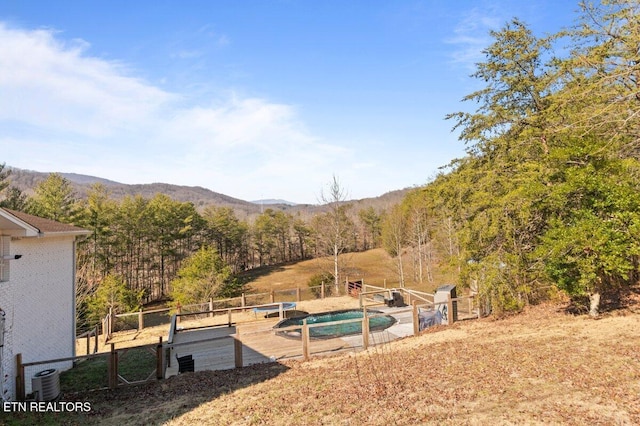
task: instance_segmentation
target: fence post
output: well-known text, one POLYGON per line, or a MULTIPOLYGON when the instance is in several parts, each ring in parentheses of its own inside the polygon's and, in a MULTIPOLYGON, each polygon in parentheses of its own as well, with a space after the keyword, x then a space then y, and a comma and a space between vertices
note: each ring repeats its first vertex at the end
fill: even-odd
POLYGON ((419 329, 419 311, 417 303, 417 301, 413 301, 412 306, 412 315, 413 331, 414 335, 418 335, 420 330, 419 329))
POLYGON ((241 298, 241 307, 245 307, 246 305, 246 298, 245 293, 242 293, 241 298))
POLYGON ((322 281, 321 286, 321 299, 324 299, 325 297, 325 285, 324 281, 322 281))
POLYGON ((108 335, 110 339, 113 333, 114 326, 116 315, 116 314, 111 307, 109 311, 109 333, 108 335))
POLYGON ((412 292, 408 291, 405 290, 404 292, 407 296, 407 301, 406 303, 410 305, 412 304, 411 293, 412 292))
POLYGON ((228 310, 228 327, 231 327, 232 325, 232 310, 230 307, 228 310))
POLYGON ((368 349, 369 345, 369 321, 366 307, 363 307, 362 331, 363 347, 365 350, 368 349))
POLYGON ((22 363, 22 354, 18 353, 16 356, 16 373, 17 371, 16 378, 16 396, 19 401, 25 401, 25 378, 24 367, 22 363))
POLYGON ((164 371, 163 364, 164 366, 163 357, 163 338, 164 337, 160 336, 158 345, 156 347, 156 376, 157 380, 160 380, 164 378, 164 371))
POLYGON ((283 320, 284 318, 283 302, 278 304, 279 308, 279 320, 283 320))
POLYGON ((88 332, 86 338, 86 354, 89 355, 90 353, 90 348, 91 332, 88 332))
POLYGON ((275 295, 274 290, 271 290, 270 293, 270 303, 274 303, 275 301, 275 295))
POLYGON ((181 305, 179 301, 176 306, 176 324, 178 324, 180 323, 181 305))
POLYGON ((138 329, 139 331, 143 329, 144 327, 144 320, 143 311, 141 307, 138 314, 138 329))
POLYGON ((98 351, 98 332, 99 330, 97 324, 94 330, 94 348, 93 353, 97 353, 98 351))
POLYGON ((454 321, 453 300, 452 302, 451 294, 447 292, 447 317, 448 325, 453 325, 454 321))
POLYGON ((234 357, 235 367, 238 368, 242 368, 243 366, 242 341, 239 338, 239 330, 240 329, 236 328, 236 334, 234 338, 234 357))
POLYGON ((302 346, 303 358, 306 362, 310 359, 309 346, 309 328, 307 323, 307 319, 303 319, 302 334, 302 346))
POLYGON ((117 352, 115 349, 115 344, 112 343, 108 361, 108 367, 107 371, 108 375, 108 382, 109 388, 113 390, 117 387, 118 377, 118 367, 117 352))
POLYGON ((214 309, 213 299, 211 297, 209 300, 209 317, 213 317, 214 315, 213 311, 214 309))
POLYGON ((297 287, 296 290, 296 302, 300 302, 301 300, 301 292, 300 287, 297 287))

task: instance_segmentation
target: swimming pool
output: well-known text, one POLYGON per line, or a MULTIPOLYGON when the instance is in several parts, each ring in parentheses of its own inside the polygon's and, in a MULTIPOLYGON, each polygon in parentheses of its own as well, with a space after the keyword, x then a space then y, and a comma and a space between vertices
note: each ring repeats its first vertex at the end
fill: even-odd
MULTIPOLYGON (((341 310, 315 314, 311 314, 283 320, 274 326, 274 328, 284 328, 297 325, 303 325, 303 321, 306 319, 309 325, 313 324, 326 323, 345 320, 362 319, 363 315, 362 310, 341 310)), ((319 339, 325 339, 362 333, 362 321, 355 321, 347 323, 323 326, 309 327, 309 334, 310 338, 319 339)), ((389 315, 369 317, 369 331, 378 331, 383 330, 393 325, 397 320, 389 315)), ((301 334, 301 329, 296 329, 292 330, 276 332, 286 337, 300 338, 301 334)), ((381 311, 367 310, 368 316, 381 314, 381 311)))
MULTIPOLYGON (((280 308, 280 304, 278 303, 273 304, 265 305, 253 308, 255 314, 259 312, 264 313, 279 312, 280 308)), ((293 310, 296 308, 296 302, 282 302, 282 311, 293 310)))

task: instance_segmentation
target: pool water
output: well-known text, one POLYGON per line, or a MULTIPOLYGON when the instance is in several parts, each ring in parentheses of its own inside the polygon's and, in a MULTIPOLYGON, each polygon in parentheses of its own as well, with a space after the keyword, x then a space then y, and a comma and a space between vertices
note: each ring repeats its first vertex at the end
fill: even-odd
MULTIPOLYGON (((283 328, 298 325, 302 325, 305 318, 308 324, 314 324, 355 319, 363 319, 363 314, 362 310, 341 310, 316 314, 312 314, 283 320, 274 326, 274 328, 283 328)), ((324 339, 358 334, 362 334, 362 321, 348 323, 314 327, 309 328, 310 338, 320 339, 324 339)), ((392 325, 397 321, 392 316, 387 315, 383 316, 377 316, 369 319, 369 331, 377 331, 384 330, 392 325)), ((295 330, 280 332, 278 333, 287 337, 300 337, 301 332, 300 328, 295 330)), ((380 311, 368 310, 367 315, 380 314, 380 311)))

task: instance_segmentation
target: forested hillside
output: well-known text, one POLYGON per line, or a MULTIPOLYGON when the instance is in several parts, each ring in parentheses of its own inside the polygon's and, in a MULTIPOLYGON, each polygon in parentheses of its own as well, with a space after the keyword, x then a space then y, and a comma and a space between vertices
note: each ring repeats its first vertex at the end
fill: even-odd
POLYGON ((618 292, 638 281, 640 245, 640 40, 640 5, 638 1, 609 0, 597 5, 583 4, 575 25, 556 34, 540 37, 533 34, 525 23, 515 19, 491 34, 494 42, 484 50, 484 57, 473 76, 482 87, 464 98, 477 109, 473 112, 452 113, 447 117, 459 131, 467 147, 467 156, 456 160, 428 186, 411 194, 401 208, 407 213, 421 210, 432 220, 431 227, 450 236, 450 253, 456 256, 463 281, 477 287, 485 302, 493 311, 518 310, 531 300, 539 299, 549 287, 556 285, 576 298, 589 298, 591 315, 597 315, 601 297, 615 298, 618 292))

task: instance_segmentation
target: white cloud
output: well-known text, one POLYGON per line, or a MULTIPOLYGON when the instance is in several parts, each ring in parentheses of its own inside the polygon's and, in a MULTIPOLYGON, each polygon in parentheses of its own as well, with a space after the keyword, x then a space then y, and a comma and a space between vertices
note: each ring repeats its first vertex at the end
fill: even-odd
POLYGON ((477 7, 465 12, 462 18, 453 30, 455 35, 444 41, 455 47, 450 54, 453 63, 463 66, 472 71, 475 71, 475 65, 484 59, 483 50, 491 44, 492 40, 489 31, 498 29, 502 25, 504 21, 496 7, 486 6, 488 7, 477 7))
POLYGON ((12 166, 45 171, 74 171, 132 183, 157 181, 202 186, 240 198, 257 198, 258 193, 276 197, 301 197, 292 201, 314 200, 314 190, 331 175, 339 160, 351 156, 350 150, 326 142, 312 135, 300 120, 295 107, 258 98, 242 97, 233 93, 211 101, 210 105, 190 105, 187 97, 165 91, 138 78, 123 64, 90 55, 90 44, 80 39, 65 43, 54 30, 26 30, 10 28, 0 22, 0 92, 3 98, 0 107, 0 139, 2 161, 12 166))

